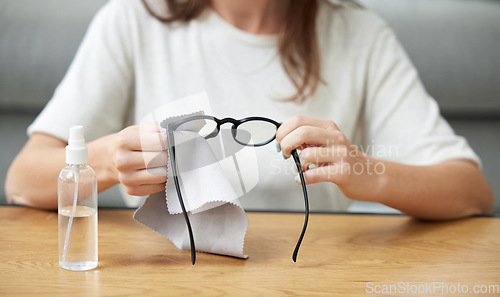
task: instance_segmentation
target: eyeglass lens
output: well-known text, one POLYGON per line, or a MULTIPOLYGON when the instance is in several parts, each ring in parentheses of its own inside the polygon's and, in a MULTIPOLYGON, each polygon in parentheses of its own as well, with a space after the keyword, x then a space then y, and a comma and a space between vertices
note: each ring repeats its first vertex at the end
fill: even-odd
POLYGON ((196 127, 196 132, 202 137, 206 137, 211 134, 217 131, 218 127, 216 126, 218 126, 217 122, 211 119, 198 119, 196 120, 187 122, 183 124, 176 128, 176 131, 192 131, 194 130, 190 127, 196 127), (201 125, 201 129, 199 128, 201 125))
POLYGON ((275 138, 277 126, 270 122, 259 120, 252 120, 243 123, 238 126, 236 132, 234 136, 237 141, 244 144, 257 145, 266 143, 270 141, 275 138))

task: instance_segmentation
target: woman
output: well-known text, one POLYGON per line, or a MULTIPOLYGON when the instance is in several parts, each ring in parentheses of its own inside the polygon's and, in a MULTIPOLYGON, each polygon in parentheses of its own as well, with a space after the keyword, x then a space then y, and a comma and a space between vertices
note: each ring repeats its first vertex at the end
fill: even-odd
MULTIPOLYGON (((294 148, 300 148, 307 184, 316 184, 309 187, 312 209, 345 210, 351 199, 380 202, 416 217, 428 219, 446 219, 492 212, 492 192, 479 167, 480 161, 464 140, 456 135, 441 117, 436 103, 425 91, 415 70, 390 29, 375 16, 349 1, 333 4, 325 0, 308 1, 294 0, 219 0, 163 1, 111 0, 96 16, 67 74, 48 105, 29 129, 30 139, 11 166, 6 183, 8 201, 35 207, 53 208, 57 206, 55 179, 59 170, 64 166, 64 151, 68 128, 75 124, 84 124, 89 142, 89 163, 97 171, 100 192, 120 182, 130 195, 146 195, 164 190, 166 174, 153 175, 146 168, 145 161, 165 153, 157 141, 159 132, 155 125, 148 126, 150 137, 139 139, 138 121, 158 106, 200 91, 208 91, 215 116, 240 118, 253 115, 264 116, 284 122, 277 133, 277 140, 286 158, 294 148), (29 188, 24 186, 24 180, 33 180, 29 188), (32 164, 37 164, 37 171, 32 171, 32 164)), ((247 203, 273 208, 291 209, 303 206, 290 194, 301 190, 289 186, 290 176, 275 171, 282 166, 267 149, 259 152, 259 185, 247 203)), ((167 158, 158 158, 157 168, 163 169, 167 158)))

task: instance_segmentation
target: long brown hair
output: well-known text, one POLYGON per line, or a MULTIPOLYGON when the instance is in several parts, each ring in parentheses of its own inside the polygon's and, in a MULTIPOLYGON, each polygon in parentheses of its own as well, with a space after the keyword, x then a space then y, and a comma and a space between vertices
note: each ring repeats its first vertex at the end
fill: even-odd
MULTIPOLYGON (((278 49, 283 67, 296 89, 296 94, 284 100, 288 101, 303 102, 314 94, 321 80, 320 73, 320 57, 316 27, 316 23, 319 5, 318 0, 288 0, 287 8, 284 14, 284 21, 278 39, 278 49)), ((187 22, 199 16, 209 5, 209 1, 205 0, 164 0, 166 5, 164 8, 167 10, 165 14, 161 15, 150 7, 147 0, 142 1, 151 15, 163 22, 172 22, 176 21, 187 22)))

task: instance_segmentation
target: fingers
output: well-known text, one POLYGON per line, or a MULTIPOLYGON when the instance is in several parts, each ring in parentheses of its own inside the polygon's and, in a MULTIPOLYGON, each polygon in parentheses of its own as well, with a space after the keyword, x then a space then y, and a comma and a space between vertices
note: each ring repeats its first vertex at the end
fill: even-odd
POLYGON ((136 169, 136 170, 166 166, 168 162, 168 155, 166 151, 156 152, 127 151, 118 151, 116 155, 115 162, 117 170, 127 170, 136 169))
MULTIPOLYGON (((325 166, 315 167, 308 170, 303 173, 306 184, 313 184, 323 182, 332 182, 340 186, 344 184, 351 172, 349 163, 344 162, 340 162, 338 163, 330 164, 325 166)), ((300 183, 300 179, 297 179, 298 183, 300 183)))
POLYGON ((327 129, 339 130, 337 126, 333 121, 314 118, 312 117, 298 115, 291 118, 282 124, 278 130, 276 136, 276 140, 280 143, 286 135, 290 134, 294 130, 300 127, 305 126, 312 126, 320 128, 327 129))
POLYGON ((303 171, 307 171, 311 166, 318 167, 327 165, 337 163, 347 157, 349 153, 347 147, 343 146, 320 146, 316 147, 308 147, 302 150, 299 156, 303 171))
POLYGON ((313 146, 313 147, 318 146, 346 145, 349 143, 342 132, 336 128, 332 128, 334 124, 326 128, 315 126, 300 126, 293 130, 282 138, 280 145, 285 157, 289 157, 293 149, 302 149, 313 146))
POLYGON ((155 193, 164 189, 167 179, 167 166, 160 166, 158 167, 151 167, 138 169, 134 169, 128 168, 125 170, 118 170, 118 175, 120 182, 124 187, 128 194, 141 196, 150 194, 155 193))
POLYGON ((115 166, 119 180, 129 194, 142 196, 158 192, 164 190, 167 176, 166 167, 168 161, 166 136, 161 131, 156 123, 143 124, 127 127, 118 133, 118 142, 115 154, 115 166))
POLYGON ((161 184, 144 185, 136 186, 131 186, 123 184, 125 190, 129 195, 138 196, 145 196, 160 192, 165 190, 165 183, 161 184))
POLYGON ((145 123, 147 124, 136 125, 128 127, 119 132, 118 135, 119 147, 127 150, 142 151, 161 151, 167 149, 167 141, 166 136, 160 129, 157 123, 145 123))
POLYGON ((309 146, 318 146, 325 145, 329 144, 327 140, 334 137, 330 131, 320 128, 312 126, 301 126, 291 132, 283 138, 280 144, 283 153, 287 158, 291 156, 291 151, 295 149, 302 149, 309 146))
MULTIPOLYGON (((306 184, 310 184, 327 181, 336 183, 341 182, 345 175, 350 173, 350 165, 346 161, 350 151, 344 146, 322 146, 320 147, 309 147, 304 149, 299 155, 300 161, 306 184)), ((300 183, 300 179, 296 180, 300 183)), ((297 168, 294 169, 298 172, 297 168)))
POLYGON ((121 183, 127 186, 132 186, 149 185, 161 183, 165 184, 166 180, 166 167, 160 167, 152 169, 133 170, 129 171, 119 172, 119 176, 121 183))
MULTIPOLYGON (((295 116, 281 125, 277 132, 276 139, 280 145, 282 152, 287 159, 291 154, 292 150, 296 149, 301 150, 299 157, 305 181, 308 184, 323 182, 331 182, 337 184, 341 190, 345 190, 349 188, 355 188, 361 184, 369 177, 374 165, 369 161, 366 155, 361 152, 354 146, 349 141, 333 121, 319 119, 303 116, 295 116)), ((299 184, 301 179, 296 179, 299 184)))

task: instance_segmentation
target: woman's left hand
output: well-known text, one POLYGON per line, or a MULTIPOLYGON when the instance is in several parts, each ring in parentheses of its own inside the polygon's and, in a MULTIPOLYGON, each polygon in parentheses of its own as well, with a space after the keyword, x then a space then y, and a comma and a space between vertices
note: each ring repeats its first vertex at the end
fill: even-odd
POLYGON ((385 170, 384 163, 380 160, 375 159, 362 152, 348 140, 333 121, 304 116, 295 116, 282 124, 277 133, 276 140, 280 145, 285 158, 289 158, 294 149, 301 150, 299 156, 306 184, 311 184, 321 182, 331 182, 337 184, 340 189, 347 197, 358 200, 372 200, 376 199, 369 193, 375 193, 377 188, 381 186, 383 174, 385 170))

